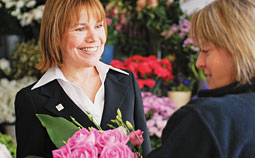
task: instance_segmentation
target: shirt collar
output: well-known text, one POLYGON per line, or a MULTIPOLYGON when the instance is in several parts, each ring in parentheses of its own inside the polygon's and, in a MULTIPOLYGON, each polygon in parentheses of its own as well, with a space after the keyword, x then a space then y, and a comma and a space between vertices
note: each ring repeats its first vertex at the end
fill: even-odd
MULTIPOLYGON (((50 68, 41 78, 31 89, 32 90, 33 90, 46 84, 56 79, 60 79, 64 81, 69 82, 65 77, 62 72, 58 67, 52 67, 54 68, 50 68)), ((104 81, 106 77, 107 72, 111 69, 120 73, 127 75, 129 75, 129 73, 119 69, 115 68, 100 61, 99 61, 96 67, 99 73, 101 80, 104 81)))

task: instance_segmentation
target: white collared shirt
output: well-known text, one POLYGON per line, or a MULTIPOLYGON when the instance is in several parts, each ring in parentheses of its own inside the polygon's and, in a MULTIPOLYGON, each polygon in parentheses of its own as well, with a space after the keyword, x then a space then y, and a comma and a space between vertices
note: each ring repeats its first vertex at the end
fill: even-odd
POLYGON ((99 89, 96 94, 95 98, 94 103, 92 102, 83 90, 79 87, 75 85, 68 80, 66 78, 58 67, 50 68, 41 78, 32 88, 31 90, 33 90, 46 84, 56 79, 64 90, 65 92, 76 105, 77 105, 85 114, 87 110, 92 116, 98 125, 99 123, 100 125, 102 117, 103 113, 104 105, 105 98, 104 100, 105 93, 104 82, 106 78, 107 72, 111 69, 124 74, 129 75, 128 73, 122 70, 118 69, 106 64, 99 62, 96 66, 96 68, 99 73, 100 78, 102 83, 99 89))

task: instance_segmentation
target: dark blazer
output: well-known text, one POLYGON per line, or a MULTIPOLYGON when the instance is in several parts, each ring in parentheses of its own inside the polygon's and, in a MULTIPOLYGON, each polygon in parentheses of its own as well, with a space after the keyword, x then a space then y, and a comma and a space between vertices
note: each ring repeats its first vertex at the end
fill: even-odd
POLYGON ((255 158, 255 126, 254 122, 255 118, 255 82, 254 82, 240 86, 236 86, 240 83, 235 82, 224 87, 208 90, 201 90, 198 95, 197 99, 193 100, 184 106, 172 115, 163 131, 162 138, 162 146, 150 153, 149 158, 255 158))
MULTIPOLYGON (((67 95, 59 84, 57 80, 54 80, 41 87, 31 90, 34 84, 22 89, 17 93, 15 102, 16 122, 17 153, 17 158, 22 158, 28 155, 34 155, 46 157, 52 157, 51 151, 57 148, 50 139, 45 128, 41 124, 35 114, 46 114, 57 117, 62 117, 71 121, 70 116, 74 117, 83 127, 95 127, 93 123, 89 120, 87 116, 67 95), (64 109, 60 111, 56 110, 56 106, 61 103, 63 105, 64 109)), ((144 131, 143 156, 147 155, 151 151, 149 136, 146 123, 140 90, 136 80, 132 72, 127 72, 131 75, 127 75, 111 70, 110 68, 105 81, 105 102, 101 125, 102 129, 110 129, 107 125, 110 121, 116 117, 117 108, 120 108, 123 116, 123 121, 129 120, 136 129, 140 129, 144 131)))

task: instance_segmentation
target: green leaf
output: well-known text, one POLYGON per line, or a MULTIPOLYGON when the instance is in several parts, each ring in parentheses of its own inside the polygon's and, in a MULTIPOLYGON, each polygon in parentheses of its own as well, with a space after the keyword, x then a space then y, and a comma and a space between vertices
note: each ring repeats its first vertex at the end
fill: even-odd
POLYGON ((63 143, 64 140, 66 142, 79 128, 76 126, 71 122, 61 117, 54 117, 44 114, 36 114, 37 118, 38 117, 42 124, 46 129, 51 139, 58 149, 59 148, 61 147, 66 144, 63 143))

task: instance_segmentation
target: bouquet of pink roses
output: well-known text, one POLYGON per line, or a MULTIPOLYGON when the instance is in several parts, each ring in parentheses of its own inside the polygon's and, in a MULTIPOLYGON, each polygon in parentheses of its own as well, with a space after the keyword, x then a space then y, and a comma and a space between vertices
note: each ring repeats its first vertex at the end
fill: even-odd
MULTIPOLYGON (((54 117, 47 115, 41 114, 37 114, 37 116, 41 121, 43 126, 46 127, 48 133, 51 139, 58 149, 52 151, 53 158, 138 158, 142 157, 141 144, 143 143, 142 130, 137 130, 135 131, 131 123, 127 121, 125 124, 122 120, 122 116, 120 111, 118 108, 116 119, 111 121, 119 126, 116 128, 112 125, 108 125, 114 129, 103 131, 100 126, 96 124, 89 113, 88 116, 92 122, 94 122, 98 129, 92 128, 87 129, 82 127, 79 123, 72 118, 73 123, 63 118, 58 117, 54 117), (129 147, 128 144, 129 140, 132 147, 132 151, 129 147), (59 125, 56 128, 56 122, 59 125), (59 126, 64 127, 60 129, 59 126)), ((36 156, 29 156, 29 158, 39 158, 36 156)))

